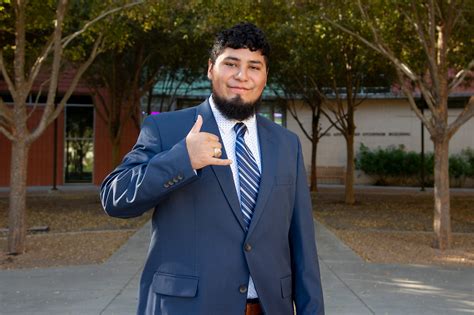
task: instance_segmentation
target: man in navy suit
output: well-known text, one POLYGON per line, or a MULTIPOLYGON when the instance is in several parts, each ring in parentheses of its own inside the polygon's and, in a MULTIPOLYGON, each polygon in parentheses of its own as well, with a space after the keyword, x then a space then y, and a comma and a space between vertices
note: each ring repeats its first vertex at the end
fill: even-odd
POLYGON ((212 83, 212 96, 199 106, 179 111, 150 116, 145 119, 136 145, 125 157, 122 163, 104 181, 101 188, 101 198, 104 209, 111 216, 125 218, 138 216, 153 207, 152 237, 140 284, 138 314, 201 315, 262 315, 294 314, 303 315, 324 314, 324 308, 317 253, 315 244, 311 202, 299 139, 295 134, 256 114, 256 109, 267 81, 269 46, 262 31, 250 23, 241 23, 218 34, 212 50, 208 66, 208 77, 212 83))

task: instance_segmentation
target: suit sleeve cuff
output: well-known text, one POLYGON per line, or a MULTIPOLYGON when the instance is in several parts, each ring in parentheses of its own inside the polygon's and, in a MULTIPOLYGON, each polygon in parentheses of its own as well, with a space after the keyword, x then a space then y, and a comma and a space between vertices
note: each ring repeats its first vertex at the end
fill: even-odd
POLYGON ((161 174, 163 174, 160 187, 165 189, 165 191, 173 190, 197 178, 197 172, 192 167, 186 145, 185 138, 172 147, 166 154, 166 156, 163 156, 152 158, 151 165, 156 164, 161 166, 161 174))

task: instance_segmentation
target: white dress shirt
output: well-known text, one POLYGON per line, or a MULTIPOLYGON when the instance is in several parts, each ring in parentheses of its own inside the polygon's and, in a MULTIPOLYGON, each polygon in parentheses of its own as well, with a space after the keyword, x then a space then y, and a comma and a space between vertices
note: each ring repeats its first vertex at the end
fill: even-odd
MULTIPOLYGON (((224 148, 227 154, 227 158, 234 162, 230 165, 232 171, 235 187, 240 201, 240 188, 238 170, 235 151, 236 134, 234 128, 235 124, 240 122, 240 121, 228 119, 222 115, 216 106, 211 95, 209 99, 209 103, 215 119, 218 126, 224 148)), ((246 144, 252 152, 258 166, 258 167, 261 174, 261 166, 260 151, 256 119, 255 114, 249 118, 241 122, 245 124, 247 128, 244 138, 246 144)), ((250 276, 248 288, 247 298, 257 298, 258 296, 252 279, 250 276)))

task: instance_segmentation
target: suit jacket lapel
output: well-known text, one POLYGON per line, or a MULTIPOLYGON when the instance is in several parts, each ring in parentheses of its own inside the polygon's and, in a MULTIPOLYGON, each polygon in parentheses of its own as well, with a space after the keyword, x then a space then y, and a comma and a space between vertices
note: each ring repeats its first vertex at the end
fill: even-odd
POLYGON ((274 176, 276 171, 276 160, 275 156, 277 148, 278 147, 271 135, 271 132, 268 125, 264 119, 257 114, 257 126, 259 141, 261 156, 261 178, 257 200, 247 236, 251 234, 255 228, 262 214, 265 209, 265 205, 271 192, 274 180, 274 176))
MULTIPOLYGON (((242 229, 245 230, 240 204, 237 194, 232 173, 230 166, 217 166, 214 165, 210 166, 214 173, 229 204, 236 219, 239 223, 242 229)), ((211 133, 217 135, 222 139, 219 130, 208 101, 206 101, 197 107, 196 116, 200 114, 203 118, 203 123, 201 131, 211 133)), ((227 160, 227 154, 222 143, 222 158, 227 160)))

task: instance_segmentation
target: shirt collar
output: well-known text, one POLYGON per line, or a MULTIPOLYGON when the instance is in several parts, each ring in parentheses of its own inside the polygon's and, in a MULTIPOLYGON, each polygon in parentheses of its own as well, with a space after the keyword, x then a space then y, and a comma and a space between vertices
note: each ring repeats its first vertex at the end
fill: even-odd
POLYGON ((209 98, 209 103, 220 132, 224 134, 234 132, 233 128, 234 128, 235 124, 241 122, 245 124, 247 128, 248 133, 256 135, 257 133, 256 115, 252 115, 252 116, 242 121, 240 121, 233 119, 229 119, 222 115, 222 114, 217 107, 213 99, 212 94, 209 98))

